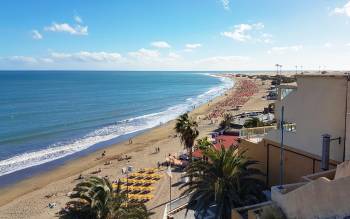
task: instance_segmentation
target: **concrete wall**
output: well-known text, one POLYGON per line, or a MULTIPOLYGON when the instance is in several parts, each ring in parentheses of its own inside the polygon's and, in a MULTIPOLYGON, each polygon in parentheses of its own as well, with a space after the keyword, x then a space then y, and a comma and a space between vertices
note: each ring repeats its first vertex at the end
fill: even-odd
POLYGON ((346 135, 347 137, 345 141, 345 160, 350 160, 350 81, 346 81, 348 89, 347 104, 346 124, 346 135))
POLYGON ((266 148, 264 145, 264 141, 260 141, 259 143, 255 143, 247 140, 242 139, 240 143, 239 144, 239 150, 242 151, 246 150, 246 156, 250 158, 249 159, 255 160, 260 162, 260 164, 255 167, 259 169, 259 170, 266 174, 266 169, 267 153, 266 148))
MULTIPOLYGON (((265 173, 264 181, 266 182, 268 187, 280 184, 279 183, 280 177, 280 148, 277 142, 270 141, 266 139, 258 143, 254 143, 247 140, 242 139, 239 145, 239 150, 247 150, 246 155, 251 159, 259 161, 261 163, 258 167, 261 171, 265 173)), ((320 171, 320 162, 321 158, 317 156, 308 153, 291 147, 285 146, 284 157, 284 163, 285 163, 283 183, 293 183, 302 181, 302 177, 320 171)), ((332 160, 330 162, 330 168, 336 168, 337 162, 332 160)))
MULTIPOLYGON (((281 208, 288 218, 343 218, 350 215, 350 210, 349 206, 350 200, 350 192, 349 188, 350 182, 350 176, 335 180, 329 180, 325 178, 321 178, 303 185, 296 189, 285 193, 274 186, 272 189, 272 199, 281 208)), ((288 185, 286 185, 286 190, 288 190, 288 185)))
MULTIPOLYGON (((345 77, 311 77, 303 76, 297 78, 298 88, 282 100, 276 102, 276 119, 280 120, 280 112, 282 104, 285 108, 285 121, 296 123, 296 131, 294 136, 285 136, 289 146, 320 156, 322 152, 321 135, 327 133, 334 137, 342 137, 342 142, 340 145, 335 140, 331 144, 331 148, 330 155, 332 160, 343 161, 343 154, 345 131, 346 97, 346 86, 348 82, 345 77)), ((350 158, 350 152, 347 152, 347 158, 350 158)), ((350 129, 350 119, 348 122, 350 129)), ((350 145, 346 145, 350 150, 350 145)))

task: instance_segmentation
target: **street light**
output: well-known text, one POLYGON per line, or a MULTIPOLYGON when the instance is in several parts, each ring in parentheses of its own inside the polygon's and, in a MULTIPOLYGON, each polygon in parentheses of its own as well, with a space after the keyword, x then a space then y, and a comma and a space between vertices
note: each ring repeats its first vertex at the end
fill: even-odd
POLYGON ((275 64, 276 68, 276 75, 278 75, 279 71, 279 64, 275 64))
POLYGON ((167 170, 167 174, 169 177, 169 197, 170 195, 169 199, 170 197, 169 204, 169 209, 171 212, 171 204, 172 200, 171 200, 172 198, 171 193, 172 179, 171 181, 172 177, 171 163, 169 161, 169 165, 167 170))
POLYGON ((121 169, 125 169, 125 172, 123 171, 126 175, 126 199, 127 199, 126 203, 128 204, 128 192, 129 194, 128 186, 129 182, 128 184, 129 173, 129 169, 131 173, 132 171, 132 167, 130 166, 128 166, 121 169))
POLYGON ((280 69, 280 75, 282 75, 282 65, 279 65, 280 69))

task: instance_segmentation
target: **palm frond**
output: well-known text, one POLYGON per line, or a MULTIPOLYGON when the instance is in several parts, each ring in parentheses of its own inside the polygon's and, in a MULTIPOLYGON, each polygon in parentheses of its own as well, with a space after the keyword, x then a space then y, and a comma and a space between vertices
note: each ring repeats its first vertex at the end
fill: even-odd
POLYGON ((264 198, 262 191, 265 187, 264 182, 258 178, 264 174, 258 169, 254 167, 259 163, 253 160, 249 160, 245 155, 246 151, 240 152, 235 146, 228 149, 221 147, 221 149, 209 148, 204 151, 204 155, 210 160, 206 161, 200 160, 192 162, 186 169, 186 173, 185 177, 190 177, 194 180, 188 182, 180 187, 184 189, 181 195, 190 195, 190 198, 188 207, 194 208, 198 212, 201 214, 206 214, 208 209, 215 204, 216 213, 219 218, 229 218, 230 212, 232 208, 240 207, 249 204, 256 203, 263 200, 264 198))

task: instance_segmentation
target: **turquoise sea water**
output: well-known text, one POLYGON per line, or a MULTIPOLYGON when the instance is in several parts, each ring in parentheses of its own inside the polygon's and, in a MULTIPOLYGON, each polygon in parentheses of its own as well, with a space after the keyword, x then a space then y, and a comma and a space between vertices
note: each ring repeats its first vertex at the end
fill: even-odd
POLYGON ((0 177, 60 159, 94 147, 94 145, 115 139, 151 128, 175 118, 179 115, 223 93, 227 89, 233 86, 233 81, 212 74, 192 72, 138 72, 56 71, 1 71, 0 77, 0 177))

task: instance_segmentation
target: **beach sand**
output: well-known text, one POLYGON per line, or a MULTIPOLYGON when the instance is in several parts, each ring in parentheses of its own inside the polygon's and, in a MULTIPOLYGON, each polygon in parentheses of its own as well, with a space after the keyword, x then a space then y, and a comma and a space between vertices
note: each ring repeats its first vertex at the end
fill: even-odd
MULTIPOLYGON (((75 160, 53 170, 33 177, 6 188, 0 190, 0 218, 31 218, 35 219, 48 218, 57 218, 55 215, 65 204, 69 199, 66 194, 71 192, 75 185, 80 181, 75 179, 81 174, 84 176, 91 175, 91 172, 101 169, 99 176, 107 176, 112 180, 122 177, 121 168, 128 166, 132 166, 136 169, 140 168, 157 167, 157 162, 164 162, 166 157, 169 153, 173 154, 178 153, 184 149, 175 135, 174 129, 175 121, 170 122, 149 130, 133 138, 131 144, 127 141, 107 147, 101 150, 75 160), (133 157, 128 161, 118 161, 116 157, 123 156, 126 154, 133 157), (56 207, 52 208, 48 208, 48 203, 56 203, 56 207), (107 155, 101 159, 101 154, 104 149, 107 155), (160 147, 160 153, 155 153, 155 147, 160 147), (111 165, 103 165, 107 161, 111 161, 111 165)), ((224 95, 215 99, 209 103, 201 106, 193 110, 190 115, 198 120, 199 125, 200 137, 205 136, 218 127, 218 122, 212 124, 210 120, 203 120, 217 105, 231 96, 235 89, 233 88, 224 95)), ((162 178, 154 185, 156 189, 152 193, 155 197, 147 203, 147 207, 155 213, 152 218, 163 218, 164 206, 169 199, 169 178, 166 174, 162 174, 162 178)), ((260 80, 254 81, 258 86, 258 91, 252 96, 248 100, 239 111, 233 113, 237 113, 254 110, 263 110, 270 102, 262 98, 267 92, 269 84, 266 80, 264 86, 260 80)), ((181 192, 177 186, 172 186, 172 197, 174 198, 179 196, 181 192)), ((174 173, 173 181, 175 185, 180 176, 180 173, 174 173)), ((244 79, 236 79, 236 86, 239 81, 244 79)), ((165 172, 165 168, 161 168, 161 173, 165 172)))

